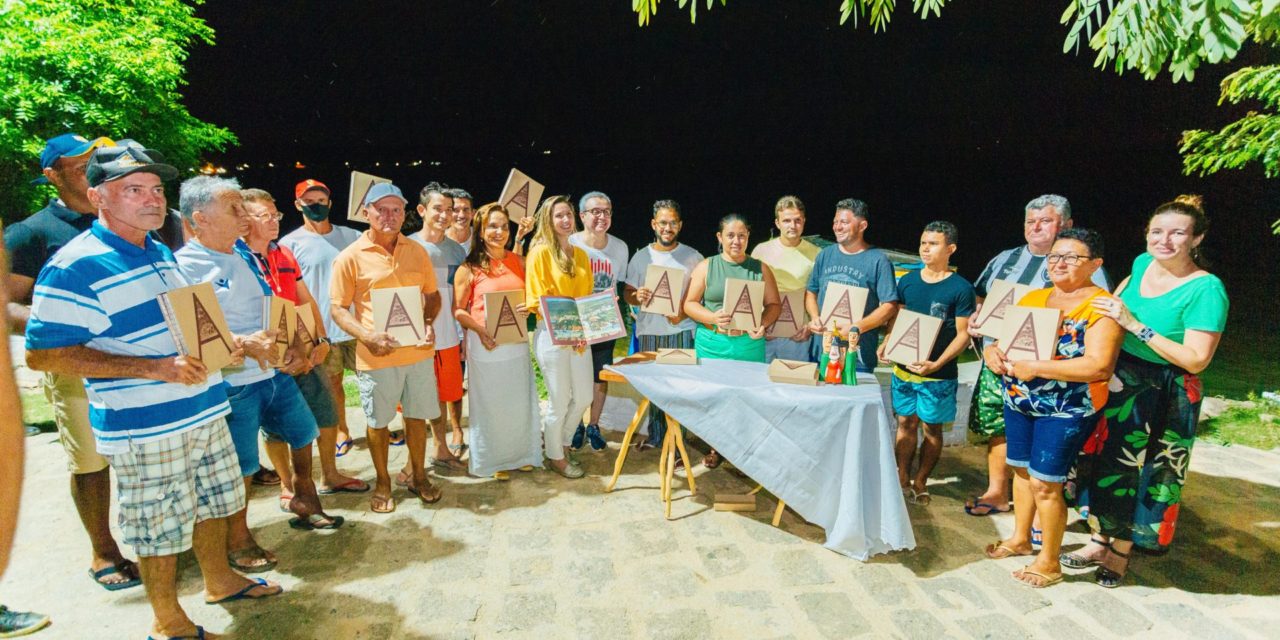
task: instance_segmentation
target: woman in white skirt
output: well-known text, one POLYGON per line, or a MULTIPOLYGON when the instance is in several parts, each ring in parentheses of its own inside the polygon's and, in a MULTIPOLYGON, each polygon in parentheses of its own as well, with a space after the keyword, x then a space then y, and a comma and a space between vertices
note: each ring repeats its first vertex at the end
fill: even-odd
MULTIPOLYGON (((540 318, 534 338, 534 350, 547 388, 550 408, 544 419, 544 438, 547 468, 567 478, 582 478, 586 472, 569 457, 569 446, 572 435, 592 401, 593 385, 592 361, 584 343, 571 346, 553 345, 545 318, 540 318)), ((546 296, 583 297, 593 293, 594 279, 587 252, 570 244, 569 238, 576 230, 576 215, 568 196, 553 196, 542 201, 536 216, 536 230, 528 253, 525 284, 526 306, 537 315, 541 298, 546 296)))
POLYGON ((498 345, 486 328, 486 312, 505 313, 507 309, 486 310, 485 293, 514 292, 519 302, 510 309, 512 318, 523 332, 526 315, 524 300, 524 259, 507 248, 509 219, 506 210, 495 202, 481 208, 473 219, 470 250, 461 268, 457 269, 454 285, 454 316, 466 331, 469 377, 470 453, 469 472, 475 476, 508 480, 510 469, 530 470, 541 460, 540 421, 534 374, 526 341, 498 345))

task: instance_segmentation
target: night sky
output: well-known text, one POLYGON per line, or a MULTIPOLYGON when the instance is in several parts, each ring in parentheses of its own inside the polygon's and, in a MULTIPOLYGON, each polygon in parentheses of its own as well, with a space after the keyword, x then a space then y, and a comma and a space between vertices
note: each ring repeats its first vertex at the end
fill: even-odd
POLYGON ((329 183, 343 207, 349 166, 391 178, 410 195, 431 179, 470 190, 480 204, 495 199, 513 165, 546 184, 549 194, 605 190, 615 201, 614 231, 634 248, 651 239, 647 221, 653 200, 674 197, 686 209, 683 240, 705 252, 713 251, 715 220, 732 211, 754 220, 753 241, 769 237, 774 200, 790 192, 808 203, 808 232, 829 235, 834 202, 848 196, 868 201, 872 215, 868 238, 875 244, 914 251, 922 225, 934 219, 949 219, 961 227, 959 267, 971 279, 997 250, 1020 244, 1022 205, 1039 193, 1059 192, 1072 200, 1078 224, 1101 229, 1109 243, 1109 269, 1122 277, 1143 245, 1143 223, 1154 206, 1182 192, 1204 193, 1213 225, 1207 247, 1233 298, 1233 316, 1254 301, 1270 304, 1278 280, 1269 266, 1277 241, 1268 230, 1279 192, 1255 169, 1203 179, 1182 176, 1176 148, 1182 129, 1220 127, 1245 110, 1216 107, 1219 80, 1243 62, 1260 62, 1256 46, 1229 67, 1203 67, 1192 84, 1094 69, 1092 51, 1062 54, 1065 28, 1057 23, 1066 2, 956 1, 937 18, 920 21, 901 4, 887 33, 838 25, 837 2, 773 2, 737 0, 700 14, 696 26, 669 0, 649 27, 639 28, 626 0, 567 2, 249 2, 218 0, 198 9, 217 33, 216 47, 196 46, 189 61, 187 104, 196 116, 232 128, 242 144, 220 157, 246 185, 268 188, 288 208, 294 181, 311 176, 329 183))

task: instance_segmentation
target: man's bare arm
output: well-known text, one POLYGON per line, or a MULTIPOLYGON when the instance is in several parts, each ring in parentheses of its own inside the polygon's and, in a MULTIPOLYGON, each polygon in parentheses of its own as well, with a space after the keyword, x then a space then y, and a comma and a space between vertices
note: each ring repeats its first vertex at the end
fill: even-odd
MULTIPOLYGON (((4 573, 9 561, 10 553, 17 524, 19 501, 23 476, 25 436, 20 402, 13 370, 12 357, 9 347, 9 318, 5 308, 11 305, 5 291, 0 289, 0 451, 5 451, 6 461, 0 465, 0 576, 4 573)), ((0 245, 0 280, 8 282, 6 277, 8 259, 0 245)))
POLYGON ((137 378, 188 384, 203 382, 208 375, 204 365, 198 360, 181 356, 162 358, 147 358, 110 354, 80 345, 49 349, 28 350, 26 356, 27 365, 30 369, 80 377, 109 378, 137 378))
POLYGON ((8 301, 6 306, 8 314, 7 326, 13 334, 23 334, 30 315, 30 306, 31 296, 34 286, 34 279, 24 276, 10 273, 3 280, 7 289, 8 301))

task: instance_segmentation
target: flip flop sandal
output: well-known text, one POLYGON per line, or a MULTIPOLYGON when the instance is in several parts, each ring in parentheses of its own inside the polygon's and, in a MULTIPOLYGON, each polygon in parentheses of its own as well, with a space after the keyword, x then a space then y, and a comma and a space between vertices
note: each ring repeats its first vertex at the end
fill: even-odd
POLYGON ((388 514, 395 511, 396 505, 394 498, 389 496, 384 499, 374 495, 370 501, 370 510, 375 513, 388 514))
POLYGON ((444 459, 432 457, 429 460, 430 465, 446 471, 463 471, 468 468, 467 464, 458 458, 444 459))
POLYGON ((926 506, 930 504, 931 500, 931 496, 927 491, 919 492, 912 491, 912 502, 917 505, 922 506, 926 506))
MULTIPOLYGON (((408 489, 409 493, 415 496, 424 504, 428 505, 438 503, 443 497, 443 492, 439 491, 434 499, 429 499, 420 493, 416 487, 410 486, 408 489)), ((436 488, 433 485, 432 488, 436 488)))
POLYGON ((140 585, 142 582, 140 578, 135 577, 122 582, 103 582, 102 579, 113 575, 126 576, 121 569, 121 565, 110 566, 97 571, 90 569, 88 572, 96 583, 100 586, 109 591, 115 591, 130 588, 140 585))
POLYGON ((342 457, 349 453, 353 445, 353 441, 350 437, 336 444, 336 457, 342 457))
POLYGON ((305 518, 297 517, 289 520, 289 527, 299 530, 308 531, 332 529, 337 529, 341 527, 345 521, 345 518, 341 516, 329 516, 319 513, 311 514, 305 518))
MULTIPOLYGON (((1095 566, 1102 566, 1102 560, 1092 559, 1075 552, 1060 553, 1059 561, 1062 566, 1073 569, 1083 569, 1095 566)), ((1091 538, 1090 542, 1097 544, 1109 550, 1111 546, 1109 542, 1104 542, 1091 538)))
POLYGON ((1032 526, 1031 531, 1031 542, 1033 546, 1042 546, 1043 542, 1043 531, 1032 526))
POLYGON ((988 545, 984 550, 986 557, 990 559, 997 560, 1010 557, 1027 556, 1034 555, 1034 552, 1020 552, 1004 544, 1002 539, 988 545))
POLYGON ((371 487, 368 483, 359 479, 353 478, 343 483, 328 489, 323 488, 318 490, 318 495, 331 495, 339 493, 361 493, 369 491, 371 487))
POLYGON ((231 595, 212 601, 206 601, 206 604, 213 605, 248 599, 252 600, 261 599, 278 595, 283 593, 283 589, 277 586, 275 591, 259 595, 249 595, 249 592, 260 587, 265 587, 270 585, 265 579, 259 578, 255 578, 252 584, 231 595))
POLYGON ((397 431, 390 434, 389 446, 403 446, 406 442, 405 433, 402 431, 397 431))
POLYGON ((269 571, 277 566, 278 562, 267 557, 264 550, 258 547, 244 549, 236 552, 230 552, 227 554, 228 562, 231 567, 242 573, 259 573, 269 571), (242 561, 246 559, 265 560, 264 564, 257 565, 245 564, 242 561))
POLYGON ((281 479, 278 473, 272 469, 261 468, 253 474, 251 484, 262 486, 276 486, 281 484, 281 479))
POLYGON ((976 503, 963 507, 967 515, 978 517, 982 517, 1002 513, 1006 513, 1012 511, 1011 507, 1003 509, 999 509, 993 504, 982 502, 974 502, 976 503), (978 509, 984 509, 980 513, 978 509))
POLYGON ((465 443, 461 443, 457 444, 449 444, 448 447, 449 450, 454 453, 455 457, 459 457, 468 449, 468 445, 465 443))
POLYGON ((292 513, 291 509, 289 507, 290 503, 294 496, 292 495, 281 495, 278 500, 279 504, 279 508, 281 512, 292 513))
POLYGON ((165 639, 158 639, 149 635, 146 640, 205 640, 206 636, 206 632, 202 626, 196 625, 196 635, 174 636, 170 636, 165 639))
POLYGON ((1048 575, 1024 567, 1023 569, 1013 572, 1012 577, 1020 583, 1031 588, 1046 588, 1064 581, 1064 576, 1060 573, 1055 576, 1048 575), (1029 582, 1021 579, 1018 575, 1040 578, 1041 582, 1037 583, 1029 582))

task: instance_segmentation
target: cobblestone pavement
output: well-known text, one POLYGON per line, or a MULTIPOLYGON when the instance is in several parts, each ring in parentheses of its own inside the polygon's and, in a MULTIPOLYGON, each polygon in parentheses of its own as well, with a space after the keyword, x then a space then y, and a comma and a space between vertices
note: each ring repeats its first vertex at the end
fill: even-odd
MULTIPOLYGON (((602 493, 617 448, 580 454, 590 476, 572 482, 543 471, 513 474, 512 482, 444 476, 445 499, 426 509, 400 490, 395 514, 371 514, 365 494, 325 498, 330 509, 349 518, 340 531, 304 534, 290 529, 270 490, 255 487, 249 517, 261 543, 278 553, 281 565, 268 576, 285 584, 286 595, 265 601, 205 606, 197 567, 188 553, 181 561, 181 601, 197 622, 239 638, 831 638, 867 637, 940 638, 1280 637, 1280 453, 1197 444, 1174 553, 1162 558, 1137 557, 1127 586, 1113 591, 1099 589, 1081 574, 1045 591, 1022 587, 1008 576, 1020 560, 985 561, 980 548, 1010 530, 1012 517, 973 518, 962 514, 961 502, 985 484, 980 448, 947 448, 932 488, 933 505, 910 508, 919 548, 861 563, 821 548, 822 532, 788 511, 780 528, 770 527, 771 497, 752 514, 713 512, 709 498, 716 492, 743 492, 752 485, 728 470, 699 471, 699 495, 691 498, 680 481, 671 522, 664 521, 658 496, 657 453, 631 454, 617 491, 602 493)), ((55 623, 36 638, 144 638, 151 618, 142 589, 108 594, 87 577, 88 545, 68 496, 64 454, 52 433, 28 438, 28 467, 15 558, 0 587, 0 602, 17 609, 49 612, 55 623)), ((339 461, 345 470, 370 478, 369 456, 362 446, 339 461)), ((1068 549, 1087 538, 1077 525, 1070 530, 1068 549)), ((394 448, 392 466, 402 465, 407 452, 394 448)))

